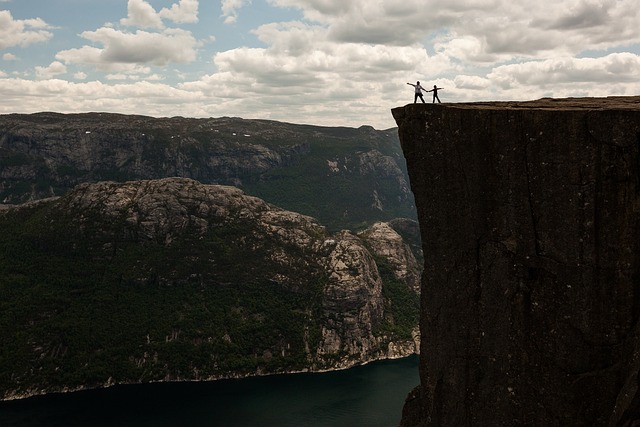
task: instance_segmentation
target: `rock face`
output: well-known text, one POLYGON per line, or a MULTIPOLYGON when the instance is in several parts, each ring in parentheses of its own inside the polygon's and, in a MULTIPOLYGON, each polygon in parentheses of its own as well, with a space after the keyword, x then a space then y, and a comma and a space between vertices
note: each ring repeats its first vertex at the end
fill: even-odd
POLYGON ((348 367, 372 360, 410 355, 417 351, 416 313, 409 323, 395 311, 397 305, 403 310, 413 310, 397 297, 411 294, 417 308, 418 265, 411 251, 389 224, 379 223, 359 235, 346 231, 331 234, 313 218, 276 207, 231 186, 207 185, 185 178, 168 178, 160 180, 82 184, 63 197, 0 209, 0 324, 0 361, 0 399, 124 383, 170 380, 200 380, 296 371, 317 371, 348 367))
POLYGON ((401 426, 531 426, 588 425, 631 426, 640 424, 640 97, 598 99, 545 99, 533 102, 412 105, 393 109, 417 205, 426 264, 422 284, 420 386, 407 398, 401 426))

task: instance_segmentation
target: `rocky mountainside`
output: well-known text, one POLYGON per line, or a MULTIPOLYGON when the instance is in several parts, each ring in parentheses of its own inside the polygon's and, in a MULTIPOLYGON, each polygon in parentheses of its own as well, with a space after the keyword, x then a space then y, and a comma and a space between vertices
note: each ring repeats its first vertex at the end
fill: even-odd
POLYGON ((149 381, 200 380, 296 371, 315 371, 347 367, 369 360, 408 355, 416 351, 419 265, 400 235, 412 226, 410 222, 378 223, 358 234, 348 231, 331 233, 314 218, 282 209, 231 186, 207 185, 185 178, 82 184, 61 197, 0 209, 0 381, 0 398, 8 399, 49 392, 149 381))
POLYGON ((40 113, 27 115, 0 115, 0 203, 16 204, 31 200, 62 195, 80 183, 113 180, 118 182, 175 177, 191 178, 206 184, 221 184, 239 187, 245 192, 287 209, 315 217, 333 231, 358 228, 377 221, 387 221, 397 217, 415 218, 415 207, 396 130, 378 131, 366 126, 357 129, 297 125, 271 121, 234 118, 193 119, 180 117, 162 118, 101 113, 75 114, 40 113))
POLYGON ((412 105, 393 109, 407 162, 421 226, 425 265, 422 285, 420 387, 413 391, 405 404, 402 426, 561 426, 638 426, 640 415, 640 97, 546 100, 532 102, 412 105))

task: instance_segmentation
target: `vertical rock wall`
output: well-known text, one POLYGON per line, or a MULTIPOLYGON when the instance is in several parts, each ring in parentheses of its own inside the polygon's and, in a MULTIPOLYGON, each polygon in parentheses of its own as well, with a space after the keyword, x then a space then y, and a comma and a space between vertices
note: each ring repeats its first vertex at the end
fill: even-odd
POLYGON ((418 209, 425 261, 422 285, 420 386, 408 397, 403 416, 402 426, 639 425, 640 306, 640 98, 542 100, 524 103, 491 103, 424 105, 415 104, 393 109, 418 209))

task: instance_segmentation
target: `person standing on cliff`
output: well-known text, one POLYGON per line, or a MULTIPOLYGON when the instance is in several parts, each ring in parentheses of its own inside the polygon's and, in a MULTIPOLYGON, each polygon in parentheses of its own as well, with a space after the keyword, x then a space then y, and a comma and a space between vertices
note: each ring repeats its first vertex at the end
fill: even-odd
POLYGON ((416 103, 418 98, 418 97, 423 101, 421 102, 425 103, 422 93, 422 90, 426 90, 421 86, 419 81, 417 81, 417 83, 415 85, 410 83, 406 83, 409 85, 415 87, 414 103, 416 103))
POLYGON ((426 91, 429 92, 433 92, 433 102, 434 104, 437 98, 439 104, 441 102, 438 96, 438 90, 442 90, 444 88, 439 88, 435 85, 434 85, 432 90, 426 91))

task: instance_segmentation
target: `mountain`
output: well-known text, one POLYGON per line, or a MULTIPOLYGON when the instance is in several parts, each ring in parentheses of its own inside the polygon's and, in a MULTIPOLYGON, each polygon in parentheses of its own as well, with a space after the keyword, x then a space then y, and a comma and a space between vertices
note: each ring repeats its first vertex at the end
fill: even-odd
POLYGON ((343 368, 371 360, 408 355, 416 351, 420 267, 411 250, 393 226, 405 234, 413 226, 410 221, 379 222, 357 234, 347 230, 331 233, 314 218, 280 208, 231 186, 204 184, 185 177, 121 182, 82 183, 62 196, 0 209, 0 377, 0 397, 5 399, 118 384, 157 381, 202 380, 265 374, 343 368))
POLYGON ((425 259, 421 311, 420 386, 411 393, 404 407, 402 426, 638 426, 640 421, 640 97, 548 99, 528 102, 410 105, 393 109, 417 204, 425 259))
POLYGON ((169 177, 186 177, 208 184, 233 185, 250 194, 287 209, 312 216, 333 231, 344 229, 362 229, 377 221, 387 221, 399 217, 415 219, 415 207, 396 129, 381 131, 365 126, 359 128, 325 127, 290 124, 272 121, 231 118, 196 119, 179 117, 165 118, 99 113, 77 114, 40 113, 0 115, 0 203, 15 204, 64 194, 77 185, 85 182, 145 180, 169 177))

